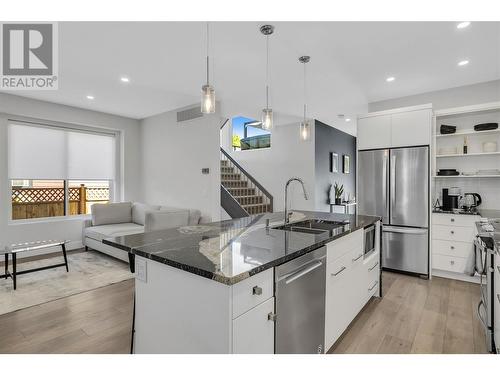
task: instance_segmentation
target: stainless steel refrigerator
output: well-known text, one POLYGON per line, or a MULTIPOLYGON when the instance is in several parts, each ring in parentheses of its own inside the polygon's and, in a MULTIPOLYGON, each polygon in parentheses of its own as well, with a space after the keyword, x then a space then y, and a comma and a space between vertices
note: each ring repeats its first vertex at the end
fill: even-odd
POLYGON ((360 151, 358 157, 358 209, 360 214, 381 216, 383 221, 382 250, 382 267, 389 269, 414 273, 429 276, 429 150, 427 146, 415 147, 360 151))

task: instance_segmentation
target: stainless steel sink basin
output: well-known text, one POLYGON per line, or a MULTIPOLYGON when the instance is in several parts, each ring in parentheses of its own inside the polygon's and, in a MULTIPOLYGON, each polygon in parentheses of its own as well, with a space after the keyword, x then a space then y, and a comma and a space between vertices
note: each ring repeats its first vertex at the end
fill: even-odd
POLYGON ((302 221, 291 223, 273 228, 273 229, 314 234, 320 234, 330 232, 338 233, 342 233, 346 229, 345 227, 349 225, 349 222, 345 222, 331 221, 316 219, 310 219, 302 221))

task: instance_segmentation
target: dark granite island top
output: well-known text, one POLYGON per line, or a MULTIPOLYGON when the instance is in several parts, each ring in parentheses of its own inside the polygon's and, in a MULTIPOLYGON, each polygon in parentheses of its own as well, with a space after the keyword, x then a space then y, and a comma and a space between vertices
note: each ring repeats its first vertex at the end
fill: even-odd
POLYGON ((278 230, 272 228, 283 224, 284 213, 271 213, 224 221, 139 234, 104 239, 103 243, 143 257, 181 269, 228 285, 232 285, 264 270, 277 266, 318 248, 336 239, 377 222, 381 218, 370 216, 335 214, 321 212, 295 211, 290 222, 294 222, 310 219, 320 219, 334 221, 345 221, 347 225, 334 232, 326 232, 315 234, 278 230), (266 222, 269 218, 269 228, 266 228, 266 222))

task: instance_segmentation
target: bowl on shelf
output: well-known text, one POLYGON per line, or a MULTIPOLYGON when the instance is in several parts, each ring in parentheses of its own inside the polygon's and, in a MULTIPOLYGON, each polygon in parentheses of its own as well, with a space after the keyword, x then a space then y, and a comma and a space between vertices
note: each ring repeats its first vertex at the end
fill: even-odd
POLYGON ((477 175, 477 172, 468 171, 466 172, 465 172, 460 173, 464 176, 473 176, 477 175))
POLYGON ((486 141, 488 142, 483 142, 482 146, 483 148, 483 152, 497 152, 498 148, 497 147, 497 142, 493 141, 486 141))
POLYGON ((438 155, 452 155, 457 154, 457 147, 443 147, 438 149, 438 155))
POLYGON ((500 175, 500 170, 498 169, 486 169, 484 170, 479 170, 477 171, 477 175, 500 175))
POLYGON ((456 169, 439 169, 439 171, 437 173, 438 176, 456 176, 460 174, 456 169))

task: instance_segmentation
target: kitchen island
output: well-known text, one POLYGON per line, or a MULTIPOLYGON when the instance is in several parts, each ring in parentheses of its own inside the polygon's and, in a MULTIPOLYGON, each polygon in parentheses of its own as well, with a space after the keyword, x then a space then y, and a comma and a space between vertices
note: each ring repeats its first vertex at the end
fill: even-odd
MULTIPOLYGON (((372 296, 380 296, 380 222, 378 217, 300 211, 292 214, 291 222, 298 224, 285 230, 277 228, 283 225, 283 213, 272 213, 207 224, 106 239, 102 242, 128 252, 135 266, 135 334, 133 343, 134 353, 270 353, 293 352, 293 349, 280 351, 280 325, 294 323, 298 332, 312 322, 306 318, 292 322, 285 318, 290 311, 318 308, 318 299, 323 298, 323 310, 314 320, 324 320, 322 337, 313 352, 326 352, 372 296), (319 277, 310 292, 321 291, 318 298, 304 305, 298 297, 295 305, 286 310, 277 308, 280 300, 277 285, 284 279, 278 277, 278 268, 317 253, 324 247, 323 278, 319 277), (337 224, 334 229, 300 228, 300 223, 317 222, 320 227, 322 222, 337 224), (372 248, 365 254, 365 228, 373 228, 372 248)), ((303 285, 296 281, 300 276, 316 268, 321 269, 318 259, 311 259, 305 268, 296 272, 284 282, 296 285, 303 285)), ((296 340, 291 327, 289 341, 296 340)))

